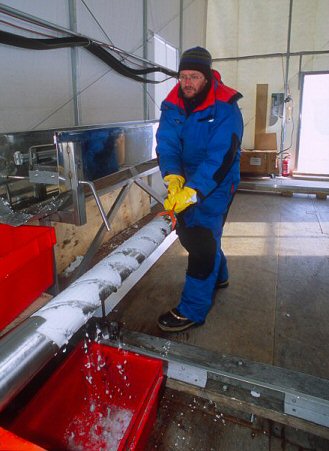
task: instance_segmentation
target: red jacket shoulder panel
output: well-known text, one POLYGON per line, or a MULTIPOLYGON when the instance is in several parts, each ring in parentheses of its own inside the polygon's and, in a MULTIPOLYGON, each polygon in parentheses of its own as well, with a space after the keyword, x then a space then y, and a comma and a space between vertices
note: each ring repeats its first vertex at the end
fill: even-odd
POLYGON ((233 98, 236 96, 242 97, 240 93, 234 89, 228 86, 227 86, 222 82, 220 74, 216 71, 213 70, 213 73, 214 83, 217 83, 218 85, 217 89, 215 89, 216 96, 216 100, 219 100, 224 102, 228 102, 233 98))
POLYGON ((180 98, 178 94, 180 85, 178 82, 173 89, 172 89, 168 95, 165 100, 166 101, 173 104, 178 106, 179 107, 184 109, 184 104, 182 98, 180 98))
MULTIPOLYGON (((221 77, 218 71, 212 70, 213 76, 212 82, 212 86, 206 98, 203 103, 198 106, 194 111, 200 111, 205 109, 210 106, 214 105, 216 101, 228 102, 236 96, 243 97, 236 90, 227 86, 221 81, 221 77)), ((178 82, 173 89, 169 93, 165 100, 183 109, 184 109, 184 103, 182 99, 178 94, 180 85, 178 82)))

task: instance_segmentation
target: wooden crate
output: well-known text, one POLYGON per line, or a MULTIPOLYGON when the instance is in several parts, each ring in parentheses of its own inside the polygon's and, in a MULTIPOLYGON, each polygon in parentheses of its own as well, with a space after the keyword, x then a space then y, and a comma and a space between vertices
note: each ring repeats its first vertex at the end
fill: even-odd
POLYGON ((279 174, 279 170, 277 162, 277 152, 274 150, 241 150, 240 170, 241 174, 258 175, 275 175, 279 174))

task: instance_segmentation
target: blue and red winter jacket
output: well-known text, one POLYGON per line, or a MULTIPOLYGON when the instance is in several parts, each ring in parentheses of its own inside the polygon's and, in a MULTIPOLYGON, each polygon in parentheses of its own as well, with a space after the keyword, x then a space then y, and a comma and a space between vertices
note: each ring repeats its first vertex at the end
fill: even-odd
POLYGON ((186 181, 185 185, 196 190, 198 194, 198 202, 184 211, 184 220, 187 226, 193 226, 198 225, 211 228, 217 227, 216 217, 226 213, 233 194, 236 190, 240 179, 240 147, 243 131, 243 122, 241 113, 236 101, 242 97, 240 93, 224 85, 218 72, 213 70, 212 85, 205 100, 188 116, 185 110, 183 100, 179 95, 179 83, 175 86, 161 105, 161 116, 157 136, 157 153, 160 169, 163 177, 169 174, 175 174, 182 175, 186 181))

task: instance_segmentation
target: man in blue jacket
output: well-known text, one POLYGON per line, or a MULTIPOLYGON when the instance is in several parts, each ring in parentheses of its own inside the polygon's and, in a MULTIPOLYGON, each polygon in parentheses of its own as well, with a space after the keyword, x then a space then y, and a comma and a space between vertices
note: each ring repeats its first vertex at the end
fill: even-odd
POLYGON ((185 283, 178 306, 159 317, 158 326, 163 330, 169 332, 178 332, 195 325, 202 325, 211 307, 215 289, 228 286, 228 272, 226 259, 221 248, 221 237, 226 216, 240 179, 240 147, 243 131, 243 121, 237 102, 241 94, 223 84, 219 73, 211 68, 212 59, 210 53, 204 48, 196 47, 183 52, 179 67, 179 82, 161 104, 161 116, 157 136, 157 153, 161 172, 165 182, 168 186, 168 196, 164 203, 165 209, 174 211, 178 220, 177 233, 181 243, 188 252, 188 265, 185 283))

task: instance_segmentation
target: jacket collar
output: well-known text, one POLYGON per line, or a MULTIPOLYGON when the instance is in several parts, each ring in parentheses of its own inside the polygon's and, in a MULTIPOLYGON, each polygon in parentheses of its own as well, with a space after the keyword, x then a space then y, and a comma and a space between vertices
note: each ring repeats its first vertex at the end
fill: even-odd
MULTIPOLYGON (((194 112, 203 110, 209 107, 214 105, 216 101, 222 101, 228 103, 232 101, 237 100, 243 96, 237 91, 223 84, 220 74, 216 70, 212 70, 213 77, 211 87, 206 97, 203 102, 198 105, 194 110, 194 112)), ((179 94, 180 90, 180 83, 178 82, 168 95, 165 101, 173 104, 184 110, 185 110, 184 103, 182 98, 179 94)))

